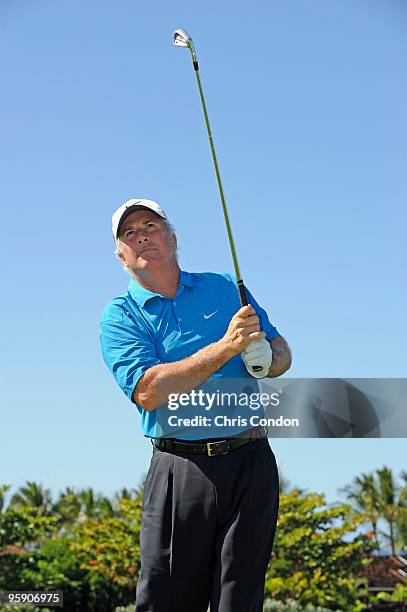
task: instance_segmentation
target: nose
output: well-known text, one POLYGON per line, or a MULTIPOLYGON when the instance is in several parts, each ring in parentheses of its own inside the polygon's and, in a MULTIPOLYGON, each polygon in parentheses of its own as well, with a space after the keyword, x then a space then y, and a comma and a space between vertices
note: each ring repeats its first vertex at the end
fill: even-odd
POLYGON ((148 236, 146 234, 142 233, 138 235, 137 241, 139 245, 140 243, 140 245, 148 242, 149 240, 148 236))

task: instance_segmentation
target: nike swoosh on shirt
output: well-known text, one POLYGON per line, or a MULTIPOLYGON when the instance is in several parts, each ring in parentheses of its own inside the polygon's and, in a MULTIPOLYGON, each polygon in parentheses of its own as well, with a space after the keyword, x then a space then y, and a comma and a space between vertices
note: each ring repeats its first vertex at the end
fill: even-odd
POLYGON ((215 315, 218 311, 217 310, 207 315, 205 314, 203 315, 204 319, 208 319, 215 315))

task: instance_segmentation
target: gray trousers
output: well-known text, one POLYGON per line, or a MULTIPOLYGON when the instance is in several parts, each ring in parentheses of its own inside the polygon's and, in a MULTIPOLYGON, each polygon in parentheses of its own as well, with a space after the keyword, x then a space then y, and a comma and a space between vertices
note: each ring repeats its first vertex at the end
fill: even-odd
POLYGON ((209 603, 211 612, 262 612, 263 606, 265 573, 271 556, 278 511, 279 487, 276 460, 267 440, 263 438, 221 456, 209 456, 180 453, 170 453, 154 449, 145 485, 140 539, 141 571, 137 586, 136 601, 136 612, 207 612, 209 603))

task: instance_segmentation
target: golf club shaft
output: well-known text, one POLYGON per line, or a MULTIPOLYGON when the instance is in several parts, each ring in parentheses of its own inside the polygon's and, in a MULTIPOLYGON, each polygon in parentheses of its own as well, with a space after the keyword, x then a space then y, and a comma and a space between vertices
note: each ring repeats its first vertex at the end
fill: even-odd
POLYGON ((203 109, 208 136, 218 185, 221 199, 223 213, 225 222, 234 266, 240 300, 242 307, 248 304, 245 287, 241 276, 233 237, 226 203, 225 199, 215 150, 207 110, 199 74, 198 61, 193 61, 200 97, 203 109))
MULTIPOLYGON (((221 200, 224 218, 228 235, 229 242, 237 281, 237 285, 241 306, 246 306, 248 303, 246 291, 243 280, 242 280, 238 263, 235 246, 230 223, 218 165, 205 101, 199 74, 199 67, 194 47, 191 39, 188 33, 184 30, 180 29, 175 31, 174 36, 174 43, 179 46, 188 47, 191 54, 193 65, 195 71, 199 92, 204 114, 206 126, 210 144, 221 200)), ((252 370, 256 372, 262 370, 261 366, 253 365, 252 370)))

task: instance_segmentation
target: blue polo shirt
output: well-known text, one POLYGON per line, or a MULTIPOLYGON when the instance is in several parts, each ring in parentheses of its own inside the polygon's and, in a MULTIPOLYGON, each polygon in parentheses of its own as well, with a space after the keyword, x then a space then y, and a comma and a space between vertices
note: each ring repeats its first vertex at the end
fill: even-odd
MULTIPOLYGON (((172 299, 145 289, 134 280, 130 281, 127 293, 112 300, 103 311, 100 329, 101 348, 104 360, 120 387, 130 400, 134 389, 144 372, 154 365, 178 361, 195 353, 207 345, 217 341, 224 335, 233 316, 241 308, 234 276, 224 273, 192 273, 180 271, 178 290, 172 299)), ((185 439, 195 439, 224 436, 226 432, 204 426, 178 426, 167 428, 163 425, 173 413, 166 405, 148 413, 136 404, 141 416, 143 433, 148 437, 175 437, 185 439)), ((258 383, 247 372, 240 355, 232 358, 207 381, 212 386, 217 383, 227 385, 231 381, 258 383)), ((280 335, 270 322, 266 313, 257 303, 248 290, 248 301, 255 309, 260 321, 260 327, 268 340, 280 335)), ((177 416, 187 418, 210 412, 201 408, 189 406, 177 409, 177 416)), ((235 428, 227 428, 227 435, 233 435, 251 427, 237 424, 235 428)), ((239 408, 239 415, 243 417, 244 409, 239 408)))

